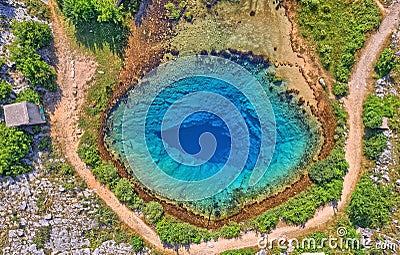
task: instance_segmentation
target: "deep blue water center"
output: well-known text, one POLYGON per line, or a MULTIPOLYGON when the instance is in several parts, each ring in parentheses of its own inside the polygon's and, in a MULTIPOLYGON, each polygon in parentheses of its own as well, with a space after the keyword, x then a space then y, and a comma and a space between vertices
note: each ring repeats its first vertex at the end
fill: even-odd
MULTIPOLYGON (((246 123, 250 139, 249 155, 246 161, 245 171, 252 171, 258 156, 261 144, 261 129, 257 114, 249 100, 244 94, 235 87, 219 79, 203 76, 195 76, 180 80, 172 84, 163 90, 153 101, 148 111, 146 118, 146 141, 152 157, 154 161, 161 165, 161 169, 170 176, 180 180, 189 181, 196 181, 205 179, 212 176, 221 169, 228 159, 231 152, 231 135, 228 127, 223 119, 225 116, 218 116, 210 112, 202 111, 195 112, 186 117, 182 123, 178 123, 180 127, 175 127, 168 130, 161 131, 161 123, 167 110, 179 99, 185 96, 197 92, 201 87, 201 90, 218 94, 228 99, 239 111, 246 123), (169 158, 168 154, 163 144, 162 133, 164 134, 166 145, 171 147, 178 148, 177 142, 172 138, 168 140, 168 137, 173 137, 174 128, 179 128, 179 144, 185 152, 193 155, 198 153, 202 150, 199 141, 201 135, 207 132, 214 136, 217 145, 215 151, 210 159, 204 164, 197 166, 187 166, 182 164, 178 167, 162 167, 166 160, 160 160, 160 158, 169 158), (193 173, 188 176, 188 172, 193 173)), ((170 161, 172 165, 176 162, 170 161)), ((242 139, 236 137, 233 139, 242 139)))
MULTIPOLYGON (((154 100, 150 107, 146 117, 146 143, 153 161, 167 174, 181 180, 202 180, 211 176, 218 172, 228 159, 232 148, 232 138, 228 127, 224 121, 224 117, 205 111, 201 111, 188 115, 178 127, 174 127, 161 131, 162 120, 170 106, 180 98, 195 91, 200 87, 229 99, 239 111, 245 121, 251 145, 244 169, 232 184, 219 193, 210 198, 189 202, 183 202, 184 206, 200 214, 208 215, 211 206, 213 210, 213 215, 228 215, 236 211, 244 203, 250 199, 255 200, 263 198, 285 185, 290 184, 305 168, 317 151, 320 143, 320 127, 304 105, 300 106, 298 99, 286 97, 286 84, 278 85, 274 84, 265 66, 259 66, 240 60, 239 63, 247 69, 262 85, 272 105, 276 124, 276 139, 275 150, 270 164, 259 182, 253 186, 247 185, 260 149, 260 124, 253 106, 242 93, 231 85, 220 80, 208 77, 196 76, 180 80, 163 90, 154 100), (186 166, 178 163, 169 157, 165 147, 178 149, 177 143, 167 140, 175 132, 173 128, 178 128, 180 145, 185 153, 194 155, 201 151, 200 140, 202 134, 211 133, 216 141, 215 151, 211 158, 204 164, 200 166, 186 166), (163 143, 162 137, 166 138, 163 143)), ((134 125, 134 121, 123 117, 127 105, 125 100, 121 100, 110 113, 107 121, 108 131, 105 140, 111 151, 120 159, 126 162, 133 157, 131 151, 126 151, 126 143, 134 152, 135 146, 135 139, 129 140, 123 134, 123 125, 134 125)), ((135 88, 126 96, 135 97, 135 88)), ((219 102, 206 102, 210 104, 219 102)), ((139 155, 138 160, 144 155, 139 155)))

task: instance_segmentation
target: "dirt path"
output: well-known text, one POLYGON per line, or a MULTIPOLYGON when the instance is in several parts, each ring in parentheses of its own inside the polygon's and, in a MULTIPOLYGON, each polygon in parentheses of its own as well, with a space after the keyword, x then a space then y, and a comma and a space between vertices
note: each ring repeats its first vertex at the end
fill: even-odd
MULTIPOLYGON (((111 191, 95 179, 91 172, 80 159, 76 152, 78 143, 77 128, 78 115, 84 100, 86 81, 90 80, 96 70, 96 63, 91 59, 74 52, 58 18, 53 21, 55 37, 55 46, 58 59, 57 69, 58 75, 58 83, 62 91, 62 96, 51 117, 52 137, 59 141, 68 160, 91 189, 95 190, 99 196, 118 216, 125 224, 142 235, 145 240, 158 248, 164 249, 155 231, 145 224, 138 215, 122 205, 111 191)), ((350 94, 346 102, 346 108, 349 113, 350 130, 346 148, 346 158, 350 165, 349 173, 345 176, 343 195, 338 207, 342 208, 347 203, 350 195, 353 190, 360 171, 361 159, 361 140, 363 133, 361 116, 362 108, 362 103, 366 93, 367 82, 373 63, 377 56, 384 41, 396 25, 400 10, 400 2, 390 8, 378 32, 372 35, 360 58, 350 82, 350 94)), ((235 249, 257 245, 258 238, 253 231, 236 240, 223 240, 190 246, 190 254, 217 254, 227 249, 235 249)), ((294 236, 303 233, 326 223, 334 214, 332 207, 326 207, 317 212, 315 216, 307 222, 305 228, 295 227, 279 227, 271 233, 270 237, 294 236)), ((180 254, 187 254, 187 250, 181 250, 180 254)), ((52 7, 53 17, 57 17, 52 7)))
POLYGON ((51 116, 51 134, 53 138, 61 144, 65 156, 69 162, 75 169, 77 173, 86 183, 89 188, 95 191, 100 198, 112 209, 125 224, 142 235, 148 242, 160 249, 164 248, 158 236, 150 227, 146 225, 138 215, 119 202, 113 193, 106 187, 96 180, 92 173, 81 160, 76 152, 78 147, 77 122, 79 116, 79 112, 84 102, 86 87, 86 82, 92 78, 96 70, 97 65, 93 60, 74 51, 65 32, 50 3, 51 10, 53 15, 53 26, 55 37, 55 46, 58 63, 56 67, 58 76, 57 82, 61 89, 61 99, 55 107, 54 113, 51 116))

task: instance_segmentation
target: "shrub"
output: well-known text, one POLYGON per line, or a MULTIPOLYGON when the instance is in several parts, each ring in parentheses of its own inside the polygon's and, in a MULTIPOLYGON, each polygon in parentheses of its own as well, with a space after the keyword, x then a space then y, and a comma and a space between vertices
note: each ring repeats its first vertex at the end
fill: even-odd
POLYGON ((351 197, 350 205, 347 209, 347 213, 348 213, 352 222, 356 225, 363 228, 379 228, 384 226, 388 223, 390 211, 391 207, 395 205, 393 197, 388 187, 376 185, 368 176, 363 176, 357 186, 351 197))
POLYGON ((316 209, 316 205, 310 197, 306 197, 304 192, 301 196, 294 198, 289 199, 283 206, 281 216, 284 221, 290 224, 297 225, 304 225, 308 219, 310 219, 314 214, 316 209))
POLYGON ((143 239, 139 236, 135 234, 132 234, 130 238, 130 243, 134 252, 137 253, 141 252, 144 248, 144 243, 143 239))
POLYGON ((250 248, 244 248, 246 249, 232 250, 228 250, 221 253, 219 254, 222 255, 252 255, 256 254, 256 251, 254 249, 250 248))
POLYGON ((235 222, 229 222, 229 223, 221 227, 218 231, 218 235, 224 238, 228 239, 240 237, 241 233, 240 232, 240 226, 235 222))
POLYGON ((31 146, 32 138, 19 129, 14 127, 8 128, 5 125, 5 123, 0 123, 0 175, 18 175, 24 173, 30 169, 19 165, 19 161, 27 155, 31 146))
POLYGON ((389 49, 385 49, 381 54, 379 59, 375 65, 374 64, 374 69, 376 73, 377 73, 379 77, 383 77, 387 75, 395 65, 394 51, 393 53, 393 51, 389 49))
POLYGON ((8 99, 10 97, 12 90, 12 86, 7 83, 4 81, 0 80, 0 101, 8 99))
POLYGON ((46 24, 34 21, 26 21, 20 22, 14 21, 11 25, 11 32, 15 35, 16 39, 15 38, 15 43, 25 47, 31 47, 34 49, 38 49, 51 44, 52 38, 52 33, 50 27, 46 24))
POLYGON ((164 213, 162 205, 157 202, 154 201, 148 202, 144 208, 145 220, 151 224, 155 224, 160 221, 164 213))
POLYGON ((110 163, 106 163, 108 164, 101 164, 97 167, 92 170, 93 173, 99 181, 103 183, 108 185, 111 190, 113 190, 116 186, 118 182, 119 178, 118 171, 115 167, 115 166, 110 163))
POLYGON ((26 101, 29 102, 36 104, 41 104, 41 98, 39 94, 36 90, 29 88, 24 90, 19 93, 15 102, 22 102, 26 101))
POLYGON ((382 124, 382 117, 386 117, 391 118, 397 113, 400 106, 400 99, 394 96, 388 96, 382 99, 374 95, 369 95, 363 105, 363 121, 365 126, 372 129, 380 127, 382 124))
POLYGON ((279 217, 278 217, 276 212, 272 210, 270 210, 263 213, 257 217, 253 220, 254 225, 257 230, 262 233, 267 233, 274 229, 276 229, 275 228, 279 221, 279 217))
POLYGON ((25 3, 27 7, 26 9, 29 15, 37 18, 43 20, 49 21, 51 16, 50 10, 46 4, 40 0, 24 0, 24 4, 25 3))
POLYGON ((187 223, 173 222, 168 221, 164 218, 156 224, 156 231, 160 238, 162 242, 170 244, 176 246, 182 245, 186 245, 192 243, 200 243, 202 239, 199 230, 195 227, 187 223))
POLYGON ((62 0, 62 10, 65 16, 70 19, 76 24, 90 21, 95 20, 99 22, 112 22, 117 23, 122 21, 122 7, 116 7, 114 1, 110 0, 62 0))
POLYGON ((119 180, 115 188, 115 192, 114 190, 116 196, 121 202, 128 203, 134 200, 136 196, 136 195, 134 191, 134 187, 132 183, 127 179, 125 178, 123 178, 119 180))
POLYGON ((374 134, 369 137, 364 141, 363 146, 365 156, 369 159, 374 160, 375 160, 381 155, 385 148, 387 144, 387 138, 384 134, 380 133, 376 134, 374 134))
POLYGON ((88 132, 85 132, 82 137, 78 148, 77 152, 80 158, 87 164, 91 167, 94 168, 98 167, 101 163, 101 159, 99 155, 99 150, 98 152, 97 144, 95 138, 92 133, 88 132))
POLYGON ((312 181, 318 184, 325 184, 329 182, 334 179, 341 179, 344 175, 349 167, 347 162, 346 162, 344 150, 341 148, 337 147, 332 150, 329 156, 325 159, 317 162, 309 168, 309 176, 312 181))
POLYGON ((335 96, 340 97, 347 96, 349 93, 349 89, 348 84, 344 83, 337 82, 333 84, 332 88, 332 92, 335 96))

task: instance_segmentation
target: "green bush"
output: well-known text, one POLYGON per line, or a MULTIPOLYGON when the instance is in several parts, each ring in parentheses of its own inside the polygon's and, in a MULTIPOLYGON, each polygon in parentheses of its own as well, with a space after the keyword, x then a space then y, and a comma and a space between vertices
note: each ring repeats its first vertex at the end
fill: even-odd
POLYGON ((237 222, 229 222, 229 223, 223 226, 218 230, 218 234, 219 236, 227 239, 236 238, 240 237, 241 236, 240 227, 237 222))
POLYGON ((309 176, 312 181, 318 184, 325 184, 329 182, 334 179, 341 179, 345 174, 349 166, 345 158, 345 153, 343 148, 335 147, 331 152, 329 156, 325 159, 317 162, 310 167, 309 172, 309 176))
POLYGON ((49 21, 51 16, 51 15, 50 11, 48 7, 43 1, 39 0, 24 0, 25 5, 26 3, 27 9, 26 7, 27 12, 29 15, 37 18, 42 20, 49 21))
POLYGON ((378 133, 370 136, 364 140, 363 145, 364 154, 368 159, 375 160, 381 155, 385 148, 387 144, 387 138, 384 134, 380 133, 378 133))
POLYGON ((85 132, 82 137, 78 148, 77 152, 80 158, 87 164, 91 167, 95 168, 101 165, 101 160, 97 146, 97 143, 93 134, 89 132, 85 132))
POLYGON ((144 240, 139 236, 135 234, 132 234, 130 238, 130 243, 134 252, 137 253, 141 252, 144 248, 145 247, 144 242, 144 240))
POLYGON ((26 47, 31 47, 34 49, 38 49, 51 44, 52 38, 52 33, 50 27, 46 24, 34 21, 25 21, 21 22, 13 21, 11 25, 11 31, 15 37, 15 43, 21 46, 26 47))
POLYGON ((35 59, 27 58, 22 65, 17 65, 17 69, 21 71, 23 75, 27 78, 32 86, 36 87, 40 86, 51 91, 56 91, 57 86, 55 81, 56 79, 56 74, 54 70, 44 61, 40 59, 35 59))
POLYGON ((106 163, 108 164, 101 164, 97 167, 95 167, 92 171, 93 173, 99 181, 109 186, 109 187, 113 191, 116 186, 120 178, 119 179, 118 171, 115 167, 115 166, 110 163, 106 163))
POLYGON ((349 93, 349 89, 348 84, 344 83, 337 82, 333 84, 332 88, 332 92, 335 96, 340 97, 347 96, 349 93))
POLYGON ((396 204, 389 188, 388 187, 376 185, 368 176, 363 176, 357 186, 351 197, 351 202, 347 209, 347 212, 352 222, 356 225, 363 228, 380 228, 386 225, 389 221, 390 209, 396 204))
POLYGON ((115 6, 115 1, 111 0, 63 0, 59 2, 61 2, 62 10, 65 16, 70 19, 76 24, 87 22, 93 20, 100 22, 112 22, 117 23, 122 21, 122 6, 118 7, 115 6))
POLYGON ((228 250, 221 253, 219 254, 222 255, 252 255, 256 254, 256 251, 254 249, 250 248, 246 248, 244 249, 232 250, 228 250))
POLYGON ((380 127, 382 124, 382 118, 385 117, 391 118, 397 113, 400 106, 400 99, 394 96, 387 96, 382 99, 374 95, 369 95, 363 105, 363 119, 364 125, 368 128, 372 129, 380 127))
POLYGON ((284 221, 290 224, 297 225, 304 225, 308 219, 309 219, 314 215, 316 208, 314 201, 308 197, 306 193, 303 193, 301 196, 289 199, 283 206, 281 210, 281 216, 284 221))
POLYGON ((254 227, 260 232, 263 233, 267 233, 274 229, 276 229, 275 228, 279 221, 279 218, 276 212, 272 210, 268 210, 257 217, 253 220, 254 227))
POLYGON ((156 224, 156 231, 160 238, 162 242, 176 246, 182 245, 186 245, 192 243, 200 243, 202 239, 202 236, 197 228, 187 223, 174 222, 168 221, 164 218, 156 224))
POLYGON ((27 155, 31 146, 32 141, 32 137, 26 134, 18 128, 10 127, 12 128, 7 128, 4 122, 0 124, 0 175, 18 175, 24 173, 30 169, 20 165, 19 161, 27 155))
POLYGON ((17 97, 15 101, 16 102, 25 102, 23 101, 30 102, 36 104, 41 104, 41 98, 39 94, 36 90, 29 88, 20 92, 17 97))
POLYGON ((155 224, 160 221, 164 213, 162 205, 157 202, 154 201, 148 202, 144 208, 145 220, 151 224, 155 224))
POLYGON ((379 59, 375 65, 374 64, 374 69, 376 73, 377 73, 379 77, 383 77, 387 75, 395 65, 394 51, 393 53, 393 51, 389 49, 385 49, 381 54, 379 59))
POLYGON ((5 82, 6 81, 0 80, 0 101, 8 99, 10 97, 12 90, 12 86, 5 82))
POLYGON ((135 199, 136 195, 134 191, 134 187, 132 183, 127 179, 125 178, 123 178, 119 180, 115 188, 115 192, 114 190, 116 196, 120 201, 125 203, 129 203, 135 199))

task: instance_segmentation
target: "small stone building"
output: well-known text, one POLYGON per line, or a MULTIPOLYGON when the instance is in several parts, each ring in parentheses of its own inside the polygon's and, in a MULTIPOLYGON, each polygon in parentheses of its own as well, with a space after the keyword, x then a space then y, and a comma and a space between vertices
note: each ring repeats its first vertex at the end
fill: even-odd
POLYGON ((3 106, 6 125, 8 127, 14 127, 28 125, 36 125, 46 123, 46 121, 43 108, 40 106, 32 103, 26 102, 19 102, 21 103, 16 103, 3 106))

